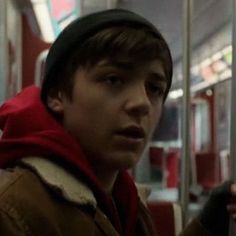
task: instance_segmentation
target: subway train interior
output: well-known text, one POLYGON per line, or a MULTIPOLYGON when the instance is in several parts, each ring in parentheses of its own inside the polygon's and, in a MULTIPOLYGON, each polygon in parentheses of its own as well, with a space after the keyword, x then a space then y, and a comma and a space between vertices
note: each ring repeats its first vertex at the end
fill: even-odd
POLYGON ((232 145, 230 136, 233 122, 231 118, 233 62, 233 32, 234 28, 233 1, 227 0, 195 0, 191 1, 153 0, 0 0, 0 104, 12 97, 26 87, 33 84, 40 86, 44 69, 44 63, 50 46, 62 29, 75 18, 89 13, 111 8, 118 8, 129 9, 142 15, 151 21, 161 32, 166 39, 170 47, 174 66, 172 87, 165 103, 161 120, 136 167, 129 171, 138 184, 149 187, 148 205, 160 236, 171 236, 178 235, 184 224, 199 213, 212 188, 231 178, 231 170, 232 164, 230 152, 232 145), (185 195, 180 192, 187 191, 187 200, 180 199, 185 195), (189 32, 190 37, 185 37, 187 29, 189 32), (186 47, 190 53, 184 54, 186 47), (191 3, 190 9, 184 6, 191 3), (183 141, 187 134, 187 142, 183 141), (189 28, 184 27, 188 22, 189 28), (186 190, 182 185, 188 186, 186 190), (186 57, 190 64, 186 63, 186 57), (187 13, 191 13, 189 18, 187 13), (186 117, 190 123, 186 122, 186 117))

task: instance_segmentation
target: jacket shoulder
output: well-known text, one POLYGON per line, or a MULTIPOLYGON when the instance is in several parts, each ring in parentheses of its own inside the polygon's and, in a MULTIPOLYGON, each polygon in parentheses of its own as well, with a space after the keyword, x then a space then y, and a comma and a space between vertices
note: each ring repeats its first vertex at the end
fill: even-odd
POLYGON ((5 192, 7 192, 8 189, 18 181, 19 181, 24 173, 21 169, 17 168, 13 168, 15 169, 0 169, 0 198, 2 198, 5 192))
POLYGON ((56 194, 57 189, 54 191, 41 181, 39 177, 33 172, 31 170, 17 167, 17 168, 10 170, 0 170, 0 235, 14 235, 18 236, 28 235, 32 235, 36 236, 43 235, 47 236, 52 235, 69 235, 71 236, 80 234, 85 235, 95 235, 96 228, 92 219, 92 212, 88 209, 81 208, 67 201, 60 197, 60 194, 56 194))
POLYGON ((17 168, 6 170, 0 170, 0 206, 2 209, 4 205, 9 203, 13 204, 17 206, 17 203, 23 204, 24 202, 27 203, 29 199, 33 200, 35 196, 36 198, 40 196, 38 194, 43 192, 42 184, 40 180, 29 170, 16 167, 17 168))
POLYGON ((26 186, 24 179, 27 179, 27 173, 19 168, 13 168, 15 169, 0 170, 0 235, 15 235, 19 236, 28 235, 32 235, 28 226, 24 219, 25 219, 24 214, 18 209, 25 207, 27 200, 24 200, 24 197, 21 197, 21 193, 26 186))

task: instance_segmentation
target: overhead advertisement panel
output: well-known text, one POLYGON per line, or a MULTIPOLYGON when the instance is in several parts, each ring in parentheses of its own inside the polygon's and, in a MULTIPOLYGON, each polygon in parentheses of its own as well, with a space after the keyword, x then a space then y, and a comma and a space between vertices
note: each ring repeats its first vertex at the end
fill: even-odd
POLYGON ((80 1, 78 0, 47 0, 47 3, 51 20, 55 36, 57 36, 65 26, 66 26, 73 20, 80 15, 80 1))

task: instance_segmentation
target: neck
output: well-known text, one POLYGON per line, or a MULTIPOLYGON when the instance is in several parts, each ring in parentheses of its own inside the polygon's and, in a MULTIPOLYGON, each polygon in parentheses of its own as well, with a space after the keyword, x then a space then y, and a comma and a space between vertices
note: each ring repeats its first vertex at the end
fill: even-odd
POLYGON ((95 168, 97 169, 93 169, 96 175, 103 187, 107 193, 111 193, 118 174, 118 171, 109 171, 106 169, 101 169, 95 168))

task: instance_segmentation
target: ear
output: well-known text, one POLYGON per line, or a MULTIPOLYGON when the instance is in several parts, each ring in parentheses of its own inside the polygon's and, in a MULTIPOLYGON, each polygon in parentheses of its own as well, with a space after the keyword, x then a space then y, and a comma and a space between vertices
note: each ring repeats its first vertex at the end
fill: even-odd
POLYGON ((54 112, 59 114, 63 113, 64 109, 63 97, 61 92, 59 91, 55 91, 57 92, 53 92, 49 93, 49 95, 47 99, 47 104, 50 110, 54 112))

